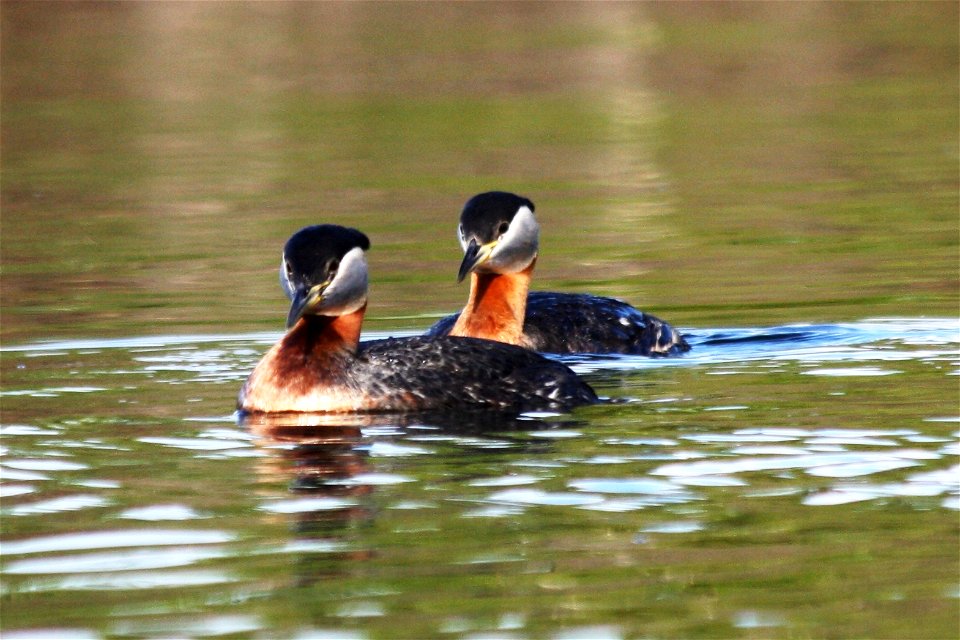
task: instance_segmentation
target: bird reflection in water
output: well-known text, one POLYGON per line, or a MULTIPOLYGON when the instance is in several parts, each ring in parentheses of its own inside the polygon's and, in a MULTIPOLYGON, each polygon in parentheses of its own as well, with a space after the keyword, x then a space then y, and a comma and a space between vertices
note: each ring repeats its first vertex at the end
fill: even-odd
POLYGON ((368 415, 292 414, 260 414, 241 417, 241 422, 256 438, 257 447, 270 454, 261 459, 259 470, 261 483, 273 485, 285 481, 292 495, 283 508, 268 510, 270 520, 289 518, 294 539, 290 544, 297 555, 296 585, 305 586, 329 578, 347 575, 356 562, 369 560, 374 554, 374 550, 360 546, 357 530, 373 523, 374 510, 364 499, 374 490, 372 486, 351 480, 371 470, 362 429, 372 423, 368 415))
MULTIPOLYGON (((260 480, 266 485, 287 484, 292 497, 286 501, 290 508, 269 510, 271 519, 290 516, 295 540, 290 544, 299 555, 296 585, 305 586, 331 578, 341 578, 360 573, 363 563, 375 557, 378 550, 368 547, 373 536, 363 533, 374 526, 378 511, 373 498, 378 485, 363 481, 365 476, 383 472, 383 462, 369 456, 374 443, 402 440, 412 432, 465 437, 496 435, 497 440, 509 442, 512 451, 544 454, 552 446, 549 440, 510 436, 510 432, 526 433, 577 424, 568 417, 536 418, 490 412, 462 412, 455 414, 432 413, 372 414, 286 413, 241 415, 239 422, 255 436, 257 446, 268 453, 259 463, 260 480)), ((482 446, 463 444, 464 453, 482 455, 482 446)))

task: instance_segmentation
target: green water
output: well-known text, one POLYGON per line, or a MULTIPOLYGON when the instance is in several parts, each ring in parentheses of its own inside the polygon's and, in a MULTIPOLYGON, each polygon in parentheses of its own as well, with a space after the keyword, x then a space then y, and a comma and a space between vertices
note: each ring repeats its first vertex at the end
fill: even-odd
POLYGON ((283 310, 272 275, 283 240, 301 224, 328 221, 361 227, 374 241, 372 316, 381 328, 422 325, 392 318, 453 310, 466 295, 454 282, 459 250, 454 234, 458 210, 471 194, 490 188, 512 189, 534 199, 543 228, 539 286, 615 294, 684 325, 854 319, 870 315, 955 315, 958 308, 958 113, 956 7, 954 3, 887 3, 715 5, 566 4, 474 6, 197 4, 48 5, 10 2, 3 6, 3 339, 16 342, 38 338, 277 328, 283 310))
POLYGON ((0 7, 0 344, 2 455, 0 459, 0 624, 4 637, 395 637, 602 638, 667 637, 956 637, 960 616, 957 438, 960 286, 960 95, 957 3, 41 3, 4 1, 0 7), (419 330, 463 303, 455 219, 468 196, 486 189, 509 189, 534 199, 542 229, 537 288, 616 295, 685 329, 695 349, 682 360, 569 359, 601 395, 624 401, 557 416, 468 424, 422 424, 399 418, 306 431, 237 424, 231 414, 237 388, 281 329, 287 310, 275 276, 283 241, 301 225, 330 222, 359 227, 373 240, 368 335, 419 330))

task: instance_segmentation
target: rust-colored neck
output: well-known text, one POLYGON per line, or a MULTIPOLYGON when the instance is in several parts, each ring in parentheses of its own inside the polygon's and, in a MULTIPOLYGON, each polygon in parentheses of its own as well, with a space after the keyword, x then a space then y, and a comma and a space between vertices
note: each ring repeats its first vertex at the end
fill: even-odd
POLYGON ((351 313, 336 317, 318 316, 303 316, 297 322, 266 355, 275 355, 273 366, 276 373, 285 375, 284 368, 296 369, 310 363, 309 370, 331 375, 336 374, 334 362, 345 354, 353 354, 357 350, 366 304, 359 309, 351 313))
POLYGON ((527 346, 523 336, 523 328, 529 287, 536 260, 534 259, 528 267, 521 272, 508 274, 484 274, 472 273, 468 302, 451 330, 449 335, 490 339, 516 345, 527 346))
POLYGON ((313 357, 322 358, 325 353, 345 350, 355 352, 359 343, 362 325, 366 308, 366 304, 354 312, 335 317, 317 316, 303 316, 297 323, 284 337, 283 342, 289 339, 292 345, 302 342, 304 352, 313 357))
POLYGON ((336 317, 304 316, 266 353, 249 377, 241 392, 239 403, 241 410, 266 412, 311 410, 311 402, 324 410, 323 404, 310 398, 326 393, 331 387, 342 385, 347 364, 357 349, 366 305, 354 312, 336 317))

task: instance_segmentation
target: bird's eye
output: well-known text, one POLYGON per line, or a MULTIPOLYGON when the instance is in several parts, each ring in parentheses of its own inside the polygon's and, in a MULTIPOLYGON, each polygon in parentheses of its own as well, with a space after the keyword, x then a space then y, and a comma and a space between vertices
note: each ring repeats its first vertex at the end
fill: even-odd
POLYGON ((505 234, 506 234, 509 229, 509 223, 505 222, 502 222, 499 227, 498 230, 498 234, 501 236, 505 234))
POLYGON ((461 240, 465 240, 465 236, 464 232, 463 227, 464 226, 460 225, 458 227, 458 234, 461 240))
POLYGON ((291 280, 293 276, 293 269, 291 263, 287 260, 284 265, 285 269, 285 273, 288 280, 291 280))
POLYGON ((337 259, 332 259, 328 264, 328 273, 335 273, 338 269, 340 265, 340 261, 337 259))

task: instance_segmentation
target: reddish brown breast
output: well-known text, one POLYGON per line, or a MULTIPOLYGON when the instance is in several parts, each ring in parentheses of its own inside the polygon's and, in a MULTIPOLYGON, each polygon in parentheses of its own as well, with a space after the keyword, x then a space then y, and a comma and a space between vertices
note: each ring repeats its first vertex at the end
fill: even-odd
POLYGON ((349 366, 358 344, 364 309, 356 312, 338 317, 306 316, 300 319, 263 357, 248 378, 239 395, 237 408, 249 412, 339 412, 367 410, 372 401, 350 384, 349 366))

